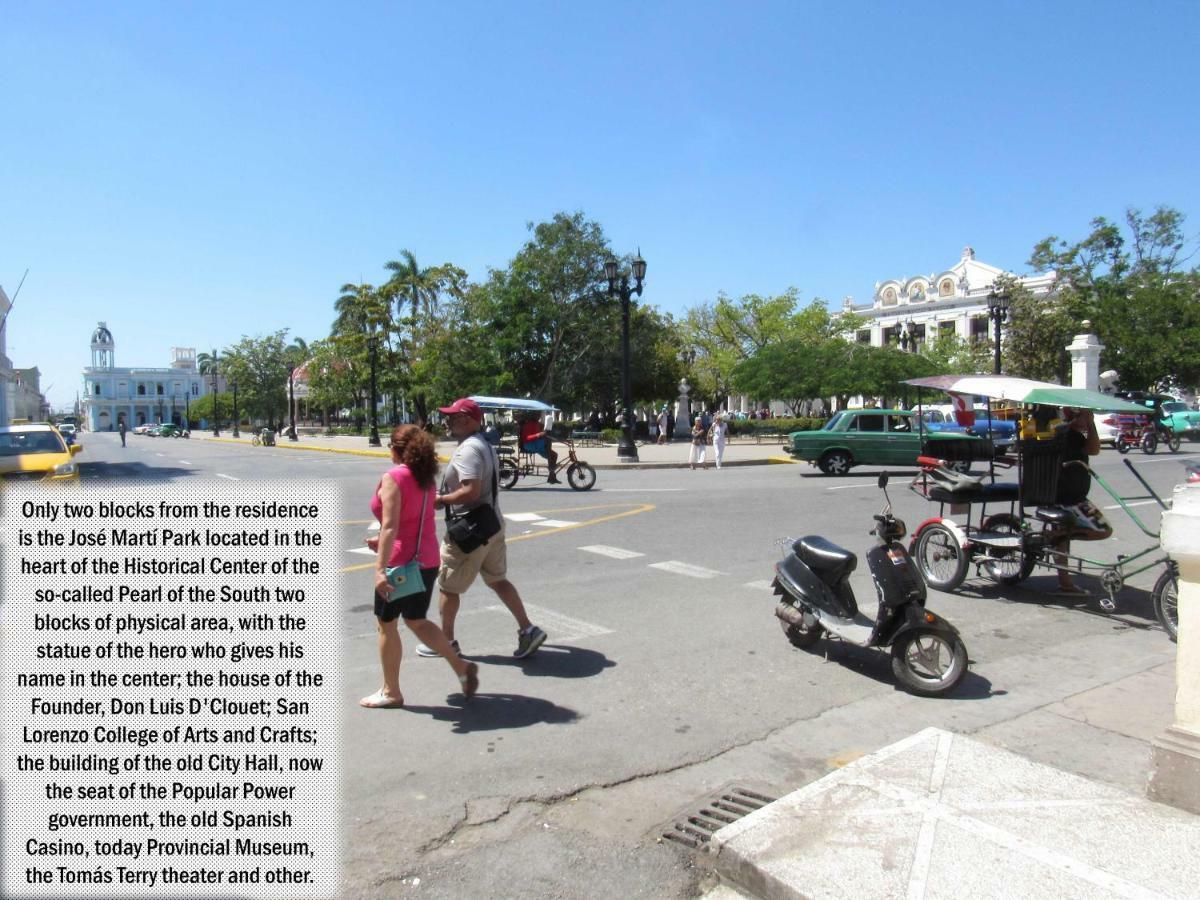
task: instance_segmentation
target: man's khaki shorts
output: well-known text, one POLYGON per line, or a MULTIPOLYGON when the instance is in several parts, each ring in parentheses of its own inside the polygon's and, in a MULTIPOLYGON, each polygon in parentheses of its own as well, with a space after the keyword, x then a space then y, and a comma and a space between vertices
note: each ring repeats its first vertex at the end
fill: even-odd
POLYGON ((441 563, 438 579, 439 588, 447 593, 458 594, 464 593, 471 585, 477 576, 481 575, 485 584, 490 585, 506 578, 507 569, 505 521, 501 516, 501 530, 485 544, 468 554, 463 554, 448 537, 444 538, 441 547, 441 563))

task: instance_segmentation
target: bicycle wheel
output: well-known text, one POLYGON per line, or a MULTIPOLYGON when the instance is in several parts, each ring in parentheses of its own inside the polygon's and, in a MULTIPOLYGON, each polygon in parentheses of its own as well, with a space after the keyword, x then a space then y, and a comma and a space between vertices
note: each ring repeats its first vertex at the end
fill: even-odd
POLYGON ((1141 447, 1144 453, 1152 455, 1156 452, 1158 443, 1157 434, 1152 431, 1148 431, 1142 436, 1141 447))
POLYGON ((498 480, 501 487, 505 489, 511 489, 516 483, 519 477, 519 468, 514 460, 507 458, 503 458, 499 461, 498 476, 498 480))
POLYGON ((965 578, 968 567, 967 553, 959 544, 955 535, 943 524, 935 523, 922 530, 916 544, 915 560, 918 570, 929 587, 944 591, 951 591, 958 587, 965 578))
POLYGON ((567 479, 572 489, 580 491, 590 490, 596 482, 596 472, 587 462, 577 462, 571 464, 567 470, 567 479))
POLYGON ((1178 577, 1177 572, 1172 564, 1158 579, 1153 589, 1152 596, 1153 608, 1156 616, 1173 642, 1178 640, 1178 577))
POLYGON ((1166 442, 1170 452, 1175 453, 1179 452, 1181 445, 1181 438, 1179 434, 1173 430, 1169 430, 1166 434, 1166 442))
MULTIPOLYGON (((984 561, 982 568, 992 580, 1004 585, 1016 585, 1030 576, 1035 564, 1035 556, 1031 553, 1027 553, 1021 548, 1014 550, 989 551, 991 555, 984 561)), ((1021 535, 1023 531, 1020 518, 1012 514, 1004 513, 990 516, 981 523, 981 531, 1003 534, 1021 535)))

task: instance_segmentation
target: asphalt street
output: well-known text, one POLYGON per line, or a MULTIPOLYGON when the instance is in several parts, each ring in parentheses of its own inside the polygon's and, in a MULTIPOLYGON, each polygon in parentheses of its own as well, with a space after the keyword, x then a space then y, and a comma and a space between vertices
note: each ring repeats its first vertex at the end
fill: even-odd
MULTIPOLYGON (((1144 573, 1122 588, 1115 612, 1101 610, 1096 579, 1078 579, 1095 597, 1080 601, 1052 597, 1053 574, 1037 572, 1020 587, 1001 587, 974 576, 954 595, 931 592, 929 606, 958 626, 970 651, 971 673, 952 699, 917 699, 895 689, 886 653, 821 643, 813 652, 792 649, 779 629, 769 586, 782 539, 818 533, 862 555, 882 499, 873 469, 831 479, 799 464, 693 471, 682 469, 601 470, 595 489, 584 493, 526 478, 500 498, 508 529, 510 577, 550 639, 534 658, 515 662, 516 626, 492 593, 478 585, 465 594, 457 631, 464 653, 481 666, 481 693, 465 707, 445 663, 416 657, 407 633, 400 680, 408 708, 398 711, 361 710, 356 700, 379 686, 368 557, 360 552, 370 521, 367 505, 384 460, 192 440, 130 436, 125 449, 114 434, 84 434, 80 462, 85 484, 186 485, 197 481, 316 480, 336 482, 345 499, 341 535, 344 563, 342 798, 346 896, 466 896, 643 897, 688 896, 707 877, 696 855, 656 839, 665 827, 722 785, 738 784, 777 797, 861 754, 932 724, 1020 746, 1019 752, 1134 790, 1144 774, 1105 764, 1106 738, 1032 717, 1072 697, 1171 662, 1175 648, 1154 620, 1148 592, 1158 571, 1144 573)), ((1183 479, 1182 461, 1200 459, 1200 444, 1185 444, 1181 453, 1129 457, 1161 496, 1183 479)), ((1087 547, 1090 556, 1114 559, 1153 544, 1117 509, 1105 509, 1116 531, 1112 541, 1087 547)), ((906 488, 912 471, 894 475, 890 497, 911 531, 935 510, 906 488)), ((1093 466, 1123 494, 1144 494, 1115 451, 1105 450, 1093 466)), ((853 581, 860 603, 870 606, 875 592, 863 565, 853 581)), ((1154 531, 1160 510, 1150 501, 1133 508, 1154 531)), ((1091 497, 1101 508, 1114 505, 1096 486, 1091 497)))

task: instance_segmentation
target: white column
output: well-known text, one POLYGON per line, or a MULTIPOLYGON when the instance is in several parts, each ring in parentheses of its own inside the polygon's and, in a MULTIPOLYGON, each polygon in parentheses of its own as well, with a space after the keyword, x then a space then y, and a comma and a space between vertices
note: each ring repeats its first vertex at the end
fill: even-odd
POLYGON ((1075 336, 1073 342, 1065 348, 1071 353, 1072 367, 1072 377, 1071 386, 1095 391, 1099 389, 1099 371, 1100 355, 1104 347, 1095 335, 1086 331, 1091 323, 1085 320, 1082 324, 1086 332, 1075 336))
POLYGON ((1150 775, 1146 793, 1152 799, 1200 814, 1200 487, 1179 487, 1176 491, 1172 509, 1162 515, 1161 546, 1179 566, 1179 629, 1176 666, 1175 722, 1152 743, 1150 775))

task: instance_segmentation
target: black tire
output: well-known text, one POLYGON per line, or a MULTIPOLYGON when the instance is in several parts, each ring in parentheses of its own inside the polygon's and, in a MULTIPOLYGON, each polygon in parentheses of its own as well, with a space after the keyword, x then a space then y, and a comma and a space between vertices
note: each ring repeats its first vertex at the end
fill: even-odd
POLYGON ((1178 640, 1178 576, 1173 566, 1169 567, 1157 580, 1152 593, 1153 608, 1156 616, 1173 642, 1178 640))
POLYGON ((969 562, 966 551, 960 546, 954 533, 943 524, 935 523, 923 529, 917 539, 914 557, 917 568, 925 582, 930 588, 949 592, 957 588, 965 579, 969 562))
POLYGON ((1141 442, 1141 449, 1146 454, 1152 455, 1156 453, 1158 442, 1157 434, 1152 431, 1147 431, 1143 436, 1141 442))
POLYGON ((567 479, 571 488, 578 491, 590 490, 596 482, 596 472, 587 462, 578 462, 570 465, 567 470, 567 479))
POLYGON ((823 627, 815 622, 812 626, 794 625, 780 619, 779 622, 789 642, 795 647, 802 649, 809 648, 819 640, 824 631, 823 627))
POLYGON ((1128 453, 1130 449, 1128 443, 1120 438, 1115 441, 1115 446, 1119 454, 1124 455, 1128 453))
POLYGON ((966 674, 968 663, 967 653, 964 643, 956 636, 925 630, 907 632, 892 646, 892 667, 894 676, 903 687, 912 693, 923 696, 937 696, 953 690, 966 674))
POLYGON ((1180 436, 1177 432, 1169 431, 1166 440, 1169 451, 1173 453, 1179 452, 1182 440, 1180 436))
MULTIPOLYGON (((1021 550, 1000 555, 983 561, 982 568, 993 581, 1003 585, 1016 585, 1030 576, 1035 564, 1035 557, 1021 550)), ((981 523, 981 531, 1020 535, 1023 531, 1020 518, 1010 513, 1003 513, 990 516, 981 523)))
POLYGON ((830 450, 825 453, 818 462, 818 466, 825 475, 836 476, 846 475, 853 464, 853 460, 849 452, 844 450, 830 450))
POLYGON ((503 458, 499 460, 498 475, 498 480, 501 487, 505 489, 510 489, 517 483, 520 474, 519 469, 515 461, 509 458, 503 458))

